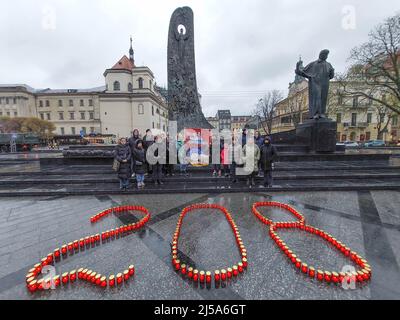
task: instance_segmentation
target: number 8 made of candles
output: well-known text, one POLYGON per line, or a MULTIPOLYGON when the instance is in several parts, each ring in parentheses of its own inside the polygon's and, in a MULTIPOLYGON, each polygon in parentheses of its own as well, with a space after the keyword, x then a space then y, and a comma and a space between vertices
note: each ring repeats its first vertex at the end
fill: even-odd
POLYGON ((33 293, 51 288, 54 289, 74 283, 78 281, 84 281, 102 288, 113 287, 120 285, 127 281, 134 276, 135 272, 134 265, 130 265, 126 270, 115 275, 106 276, 96 272, 88 268, 81 268, 50 277, 44 276, 40 278, 43 270, 60 262, 68 257, 106 243, 110 240, 114 240, 119 239, 143 227, 150 219, 150 213, 145 207, 139 206, 120 206, 105 210, 91 217, 89 221, 93 224, 105 217, 111 214, 131 213, 132 211, 139 212, 145 216, 137 222, 125 225, 98 234, 87 236, 64 245, 50 253, 37 264, 32 267, 26 276, 26 285, 28 290, 33 293))
POLYGON ((269 235, 283 252, 294 266, 301 272, 311 278, 315 278, 321 282, 341 284, 345 283, 349 284, 351 282, 359 284, 363 283, 371 279, 372 274, 372 270, 368 262, 357 253, 353 251, 331 235, 322 230, 306 224, 304 216, 291 206, 278 202, 269 201, 267 202, 258 202, 253 204, 252 209, 253 214, 263 223, 269 226, 269 235), (302 261, 277 234, 278 229, 297 229, 320 237, 329 243, 333 247, 346 257, 349 258, 361 268, 356 271, 346 272, 317 270, 313 267, 302 261), (297 221, 293 221, 275 222, 261 214, 258 209, 262 207, 279 208, 287 211, 297 218, 297 221))

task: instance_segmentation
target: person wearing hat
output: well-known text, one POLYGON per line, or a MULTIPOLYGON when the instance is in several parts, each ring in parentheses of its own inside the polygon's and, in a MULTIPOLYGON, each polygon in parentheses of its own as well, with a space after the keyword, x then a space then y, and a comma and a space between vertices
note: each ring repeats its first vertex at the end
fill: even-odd
POLYGON ((261 166, 264 172, 264 179, 263 186, 266 187, 272 187, 273 179, 272 174, 274 161, 277 159, 278 155, 276 147, 272 145, 272 141, 271 137, 267 136, 264 139, 264 144, 261 149, 261 156, 260 160, 261 162, 261 166))

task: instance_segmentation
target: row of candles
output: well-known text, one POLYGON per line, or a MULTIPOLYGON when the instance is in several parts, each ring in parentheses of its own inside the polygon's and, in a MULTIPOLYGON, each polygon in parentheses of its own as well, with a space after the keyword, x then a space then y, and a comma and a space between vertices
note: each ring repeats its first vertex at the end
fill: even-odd
POLYGON ((133 211, 144 213, 144 217, 136 223, 121 226, 117 228, 103 232, 102 233, 85 237, 66 244, 50 253, 37 264, 29 270, 26 276, 26 284, 29 291, 33 292, 43 290, 51 286, 56 287, 70 283, 74 283, 78 279, 85 280, 101 287, 113 287, 129 280, 134 275, 135 271, 134 266, 130 265, 128 269, 121 273, 107 277, 92 270, 80 268, 79 270, 73 270, 54 277, 50 279, 45 278, 38 279, 42 272, 43 267, 54 264, 61 261, 61 257, 65 258, 68 256, 84 250, 101 243, 102 240, 104 244, 109 239, 114 239, 122 235, 141 228, 150 220, 150 213, 145 207, 139 206, 122 206, 108 209, 95 215, 90 218, 91 223, 95 223, 104 217, 112 213, 130 212, 133 211))
POLYGON ((210 284, 213 279, 216 285, 222 281, 226 281, 239 276, 248 266, 247 255, 247 251, 241 238, 238 228, 231 215, 226 208, 217 204, 194 204, 183 209, 178 219, 177 226, 173 236, 171 249, 172 257, 172 264, 176 272, 180 272, 182 276, 185 276, 192 281, 197 282, 210 284), (208 271, 198 270, 181 262, 178 258, 178 244, 183 220, 187 213, 195 210, 199 210, 201 209, 216 209, 221 211, 225 216, 232 229, 241 257, 241 261, 231 267, 226 269, 216 270, 214 272, 208 271))
POLYGON ((130 265, 127 270, 122 273, 118 273, 117 275, 110 275, 107 279, 107 277, 101 274, 91 270, 81 268, 77 270, 73 270, 69 272, 66 272, 61 275, 54 276, 53 278, 43 278, 36 281, 35 276, 31 276, 27 275, 28 278, 26 280, 28 290, 33 293, 33 292, 45 290, 52 287, 56 288, 62 285, 64 286, 69 284, 75 283, 77 279, 85 281, 94 284, 99 287, 104 288, 110 287, 114 287, 128 281, 135 273, 135 269, 133 265, 130 265))
POLYGON ((331 235, 320 229, 305 224, 305 217, 289 205, 277 202, 257 202, 252 207, 252 211, 256 217, 266 225, 270 225, 269 234, 278 246, 299 271, 311 278, 316 278, 319 282, 336 283, 350 282, 361 283, 370 280, 372 275, 372 271, 371 267, 366 260, 339 241, 331 235), (279 229, 290 229, 292 228, 299 229, 306 232, 317 235, 329 243, 345 256, 348 257, 356 263, 361 269, 357 271, 347 272, 335 272, 318 270, 304 262, 296 255, 278 235, 276 231, 279 229), (284 209, 294 215, 299 220, 296 222, 289 221, 287 222, 274 222, 261 214, 258 210, 259 207, 274 207, 284 209))

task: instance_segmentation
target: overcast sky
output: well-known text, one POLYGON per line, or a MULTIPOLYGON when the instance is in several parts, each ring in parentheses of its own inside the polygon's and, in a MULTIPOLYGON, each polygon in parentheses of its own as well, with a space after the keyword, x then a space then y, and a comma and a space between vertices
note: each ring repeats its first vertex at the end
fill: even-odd
POLYGON ((248 114, 265 91, 274 89, 287 90, 288 84, 294 77, 294 68, 300 54, 306 64, 316 59, 321 49, 328 48, 331 52, 329 60, 339 73, 345 70, 350 49, 366 40, 370 30, 385 18, 399 11, 399 0, 245 0, 26 0, 0 1, 0 84, 24 83, 36 88, 88 88, 104 85, 103 71, 113 66, 124 54, 128 54, 130 34, 134 37, 135 60, 137 65, 146 65, 153 71, 158 85, 167 85, 167 38, 170 17, 175 8, 187 5, 193 9, 195 21, 195 42, 197 79, 204 113, 208 116, 214 115, 219 108, 230 108, 233 115, 248 114))

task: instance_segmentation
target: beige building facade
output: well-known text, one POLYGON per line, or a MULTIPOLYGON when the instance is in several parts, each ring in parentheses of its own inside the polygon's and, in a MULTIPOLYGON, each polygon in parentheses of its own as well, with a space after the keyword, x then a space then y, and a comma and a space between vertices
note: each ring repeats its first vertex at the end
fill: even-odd
POLYGON ((134 60, 134 53, 131 45, 128 57, 124 55, 113 67, 104 71, 105 86, 88 89, 63 89, 59 90, 47 89, 35 89, 27 85, 0 85, 0 116, 11 117, 35 117, 52 122, 56 128, 55 135, 74 135, 94 133, 107 134, 112 134, 118 137, 129 137, 133 129, 138 129, 144 136, 146 129, 155 129, 159 131, 168 132, 168 110, 165 98, 158 92, 152 71, 146 66, 136 67, 134 60))

